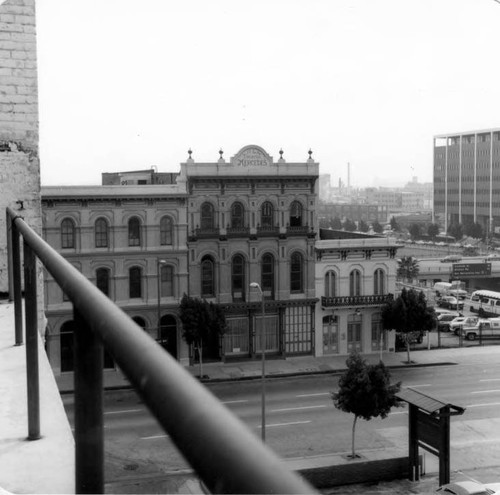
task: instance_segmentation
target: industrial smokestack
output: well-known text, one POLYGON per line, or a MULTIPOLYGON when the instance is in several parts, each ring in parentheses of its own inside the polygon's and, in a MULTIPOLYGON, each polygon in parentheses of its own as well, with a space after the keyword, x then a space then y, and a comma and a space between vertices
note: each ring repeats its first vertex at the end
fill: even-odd
POLYGON ((347 168, 347 186, 348 192, 349 194, 351 193, 351 189, 350 172, 350 164, 348 161, 347 168))

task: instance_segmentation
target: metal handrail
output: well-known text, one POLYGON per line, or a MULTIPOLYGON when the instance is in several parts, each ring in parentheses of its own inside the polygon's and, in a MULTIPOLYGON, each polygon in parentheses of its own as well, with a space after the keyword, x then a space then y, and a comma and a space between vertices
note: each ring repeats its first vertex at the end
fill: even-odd
MULTIPOLYGON (((281 460, 184 368, 95 286, 50 246, 12 210, 7 208, 10 223, 22 235, 24 240, 73 303, 76 327, 75 334, 75 419, 76 487, 78 493, 103 493, 102 360, 102 343, 151 411, 204 483, 212 493, 314 493, 314 489, 297 474, 287 469, 281 460), (89 478, 98 479, 97 483, 89 484, 89 478), (80 408, 80 421, 76 416, 80 408)), ((21 276, 14 270, 14 277, 21 276)))

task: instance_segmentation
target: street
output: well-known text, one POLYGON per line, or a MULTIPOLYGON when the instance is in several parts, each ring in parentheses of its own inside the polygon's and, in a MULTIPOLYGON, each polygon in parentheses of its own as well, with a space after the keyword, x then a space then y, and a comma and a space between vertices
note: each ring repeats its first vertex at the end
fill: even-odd
MULTIPOLYGON (((466 407, 465 415, 452 418, 451 439, 452 470, 500 465, 500 372, 499 347, 491 346, 479 354, 463 355, 460 364, 392 370, 393 381, 402 381, 402 386, 412 387, 443 401, 466 407)), ((329 392, 336 389, 338 377, 324 374, 291 378, 273 378, 266 381, 266 442, 279 456, 288 458, 350 452, 352 416, 334 409, 329 392)), ((157 475, 181 474, 190 468, 133 391, 107 391, 105 395, 106 482, 132 477, 145 478, 157 475)), ((257 380, 207 384, 208 388, 257 435, 260 436, 261 412, 261 383, 257 380)), ((406 408, 394 409, 386 420, 359 421, 356 430, 356 448, 360 451, 393 446, 407 448, 407 420, 406 408)), ((72 423, 72 396, 64 396, 65 407, 72 423)), ((432 469, 435 458, 428 453, 428 470, 432 469)))

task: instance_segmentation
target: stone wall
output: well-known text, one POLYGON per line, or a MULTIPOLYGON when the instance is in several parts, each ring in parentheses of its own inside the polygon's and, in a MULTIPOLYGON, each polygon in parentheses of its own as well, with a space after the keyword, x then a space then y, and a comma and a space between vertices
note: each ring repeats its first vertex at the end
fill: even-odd
POLYGON ((6 215, 5 210, 7 206, 17 211, 33 229, 41 233, 42 222, 41 217, 40 182, 38 102, 35 0, 7 0, 0 4, 0 295, 8 293, 8 273, 6 215))

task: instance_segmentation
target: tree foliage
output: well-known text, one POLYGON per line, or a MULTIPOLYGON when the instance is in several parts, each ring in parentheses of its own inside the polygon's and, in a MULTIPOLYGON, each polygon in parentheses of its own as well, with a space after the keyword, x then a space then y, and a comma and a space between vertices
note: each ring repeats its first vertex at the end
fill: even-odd
POLYGON ((461 240, 464 234, 462 224, 456 223, 449 225, 448 232, 448 234, 452 236, 457 240, 461 240))
POLYGON ((439 225, 435 223, 430 223, 427 227, 427 233, 433 240, 439 234, 440 228, 439 230, 439 225))
POLYGON ((414 279, 418 276, 419 272, 419 266, 418 261, 415 257, 411 256, 403 256, 399 261, 398 259, 397 277, 410 281, 414 279))
POLYGON ((346 219, 343 223, 342 226, 345 231, 347 231, 352 232, 356 230, 356 226, 355 222, 350 219, 346 219))
POLYGON ((331 225, 332 229, 337 230, 341 230, 342 226, 342 223, 339 217, 335 216, 331 221, 331 225))
POLYGON ((396 299, 385 304, 382 309, 381 315, 383 328, 387 330, 395 330, 406 344, 408 364, 410 361, 410 343, 416 332, 429 331, 436 326, 436 316, 433 308, 427 306, 427 302, 423 292, 410 289, 403 288, 400 295, 396 299))
POLYGON ((390 220, 391 229, 397 232, 401 231, 400 230, 400 227, 395 217, 393 215, 390 220))
POLYGON ((482 239, 484 236, 484 232, 482 227, 480 223, 475 222, 465 225, 464 232, 467 236, 477 239, 482 239))
POLYGON ((409 228, 409 232, 411 236, 413 239, 418 238, 421 236, 421 227, 420 225, 416 223, 412 223, 409 228))
POLYGON ((374 221, 376 222, 373 222, 372 227, 375 233, 379 233, 379 234, 383 232, 383 227, 378 221, 374 221))
POLYGON ((369 226, 366 221, 362 220, 360 222, 359 220, 358 228, 361 232, 365 232, 365 233, 369 231, 369 226))
POLYGON ((355 432, 356 422, 358 418, 369 420, 376 417, 386 418, 392 407, 397 406, 401 403, 395 395, 400 389, 401 382, 391 385, 389 371, 382 362, 374 365, 367 364, 358 353, 352 353, 346 361, 347 369, 339 379, 339 390, 330 394, 336 408, 345 412, 354 414, 352 433, 352 458, 356 457, 355 448, 355 432))
POLYGON ((190 297, 184 294, 179 307, 179 316, 182 323, 183 331, 182 335, 187 344, 192 346, 199 351, 200 375, 202 377, 202 365, 203 345, 211 336, 224 334, 227 325, 224 312, 219 306, 205 300, 190 297))

